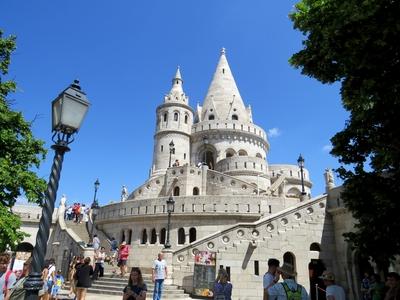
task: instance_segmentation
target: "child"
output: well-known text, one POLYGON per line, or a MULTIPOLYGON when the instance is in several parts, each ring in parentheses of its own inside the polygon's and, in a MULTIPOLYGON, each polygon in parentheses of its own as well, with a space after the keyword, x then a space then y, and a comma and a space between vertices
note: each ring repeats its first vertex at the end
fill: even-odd
POLYGON ((58 299, 58 294, 63 286, 64 284, 64 278, 61 273, 62 273, 60 269, 59 271, 58 269, 57 274, 54 278, 54 283, 52 287, 51 294, 51 298, 54 299, 58 299))

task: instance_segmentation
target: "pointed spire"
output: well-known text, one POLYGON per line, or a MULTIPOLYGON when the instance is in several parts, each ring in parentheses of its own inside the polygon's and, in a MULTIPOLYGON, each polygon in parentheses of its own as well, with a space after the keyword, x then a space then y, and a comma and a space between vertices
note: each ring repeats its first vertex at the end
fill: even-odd
POLYGON ((226 120, 237 119, 243 122, 249 122, 249 116, 244 104, 229 66, 226 56, 226 49, 222 47, 218 64, 203 104, 202 116, 201 120, 208 120, 208 115, 212 114, 219 119, 226 120))
POLYGON ((183 82, 182 77, 180 72, 180 68, 178 65, 175 76, 172 80, 172 85, 171 92, 173 92, 174 91, 183 93, 183 87, 182 89, 183 82))

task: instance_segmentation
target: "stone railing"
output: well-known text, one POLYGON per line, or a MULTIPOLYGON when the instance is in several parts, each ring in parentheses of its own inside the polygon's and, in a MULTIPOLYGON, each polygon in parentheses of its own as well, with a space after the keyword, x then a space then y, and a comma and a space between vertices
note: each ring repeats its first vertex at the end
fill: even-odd
POLYGON ((251 123, 241 123, 240 121, 226 120, 213 120, 211 121, 203 121, 199 123, 192 125, 192 133, 198 133, 203 131, 214 130, 214 129, 221 130, 232 130, 245 132, 249 134, 254 135, 266 141, 267 141, 267 136, 264 130, 260 127, 251 123))
POLYGON ((215 165, 215 170, 223 172, 246 171, 253 171, 258 172, 265 173, 267 169, 267 164, 265 160, 261 158, 256 157, 244 156, 231 156, 233 157, 228 157, 221 160, 215 165))
MULTIPOLYGON (((213 196, 174 196, 175 204, 175 208, 174 215, 186 215, 204 213, 215 213, 246 214, 258 214, 262 213, 261 208, 261 197, 254 196, 249 202, 249 195, 245 198, 239 195, 213 196)), ((154 216, 167 214, 166 202, 169 197, 160 197, 162 198, 145 199, 138 201, 129 201, 111 204, 101 207, 95 222, 100 222, 108 220, 120 220, 121 218, 154 216)))
POLYGON ((187 246, 174 251, 174 256, 177 256, 176 262, 183 263, 189 259, 193 259, 194 253, 200 250, 217 251, 228 247, 232 247, 234 242, 245 240, 255 244, 274 234, 277 234, 281 231, 285 231, 293 226, 305 221, 309 217, 319 213, 325 212, 326 206, 326 195, 324 195, 306 202, 301 202, 276 214, 269 215, 253 223, 239 223, 233 226, 200 239, 187 246))

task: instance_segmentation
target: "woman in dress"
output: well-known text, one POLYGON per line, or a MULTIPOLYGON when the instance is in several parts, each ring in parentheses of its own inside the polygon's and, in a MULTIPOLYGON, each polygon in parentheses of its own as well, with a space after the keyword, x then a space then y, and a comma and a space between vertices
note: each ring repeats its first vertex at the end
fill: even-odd
POLYGON ((76 281, 76 294, 77 300, 85 300, 87 290, 91 285, 91 275, 93 275, 93 269, 89 262, 91 261, 90 257, 86 257, 83 264, 76 269, 75 277, 76 281))
POLYGON ((124 288, 123 293, 123 300, 145 300, 146 298, 147 287, 143 280, 141 271, 138 267, 133 267, 131 270, 129 278, 128 285, 124 288))
POLYGON ((231 295, 232 297, 232 285, 228 280, 229 277, 227 272, 225 269, 221 268, 219 271, 214 287, 214 299, 217 300, 232 300, 231 295))
POLYGON ((127 262, 129 254, 129 246, 125 244, 127 243, 124 241, 123 241, 119 249, 118 266, 120 269, 120 276, 123 277, 127 271, 127 262))

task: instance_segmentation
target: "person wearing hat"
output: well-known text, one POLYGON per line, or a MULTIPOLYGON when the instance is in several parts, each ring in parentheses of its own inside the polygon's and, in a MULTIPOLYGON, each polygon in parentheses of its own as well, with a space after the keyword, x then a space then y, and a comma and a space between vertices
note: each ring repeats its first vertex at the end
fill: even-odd
POLYGON ((288 263, 283 263, 283 265, 277 268, 277 272, 282 276, 283 282, 278 283, 267 289, 267 299, 275 299, 279 300, 290 299, 295 299, 308 300, 308 294, 304 287, 296 282, 295 279, 296 273, 293 266, 288 263))
POLYGON ((280 263, 279 260, 275 259, 276 258, 272 258, 268 260, 268 271, 264 274, 263 281, 264 296, 263 299, 266 300, 267 298, 267 291, 268 289, 279 281, 279 276, 280 276, 277 271, 277 267, 278 268, 280 263))
POLYGON ((333 273, 329 271, 324 271, 321 277, 320 277, 324 282, 326 286, 326 296, 327 300, 344 300, 346 299, 344 289, 340 286, 336 284, 335 283, 335 277, 333 273))

